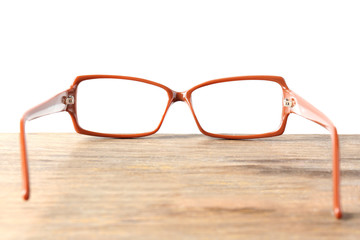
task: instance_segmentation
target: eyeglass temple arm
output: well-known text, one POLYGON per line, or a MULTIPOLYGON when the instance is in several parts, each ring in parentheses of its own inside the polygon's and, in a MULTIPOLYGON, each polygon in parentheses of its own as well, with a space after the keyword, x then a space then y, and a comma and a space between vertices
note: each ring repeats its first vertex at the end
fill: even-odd
POLYGON ((20 122, 20 141, 21 161, 23 188, 23 199, 28 200, 30 196, 30 185, 29 176, 28 159, 26 143, 26 137, 25 128, 26 122, 40 117, 59 112, 66 110, 67 103, 68 91, 65 91, 60 93, 48 100, 32 108, 25 113, 22 118, 20 122))
POLYGON ((297 94, 290 90, 289 93, 295 100, 291 109, 291 113, 294 113, 305 118, 314 122, 324 127, 330 132, 332 140, 333 156, 333 209, 335 217, 339 219, 342 217, 342 213, 340 203, 340 166, 339 145, 339 141, 336 127, 334 125, 328 117, 317 109, 304 99, 297 94))

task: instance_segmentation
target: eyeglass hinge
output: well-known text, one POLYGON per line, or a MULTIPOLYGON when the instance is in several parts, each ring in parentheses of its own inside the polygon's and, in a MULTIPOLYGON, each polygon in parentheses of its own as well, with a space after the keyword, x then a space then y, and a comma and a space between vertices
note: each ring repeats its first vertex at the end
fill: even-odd
POLYGON ((295 101, 296 100, 292 99, 285 98, 284 101, 284 106, 287 107, 291 108, 295 106, 295 101))
POLYGON ((64 97, 63 102, 64 104, 69 105, 73 105, 74 103, 74 96, 67 96, 69 97, 64 97))

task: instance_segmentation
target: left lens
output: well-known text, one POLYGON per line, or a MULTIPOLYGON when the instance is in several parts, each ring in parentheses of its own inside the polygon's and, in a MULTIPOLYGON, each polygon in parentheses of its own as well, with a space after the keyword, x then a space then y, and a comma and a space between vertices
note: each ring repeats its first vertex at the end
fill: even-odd
POLYGON ((86 130, 94 132, 112 134, 135 134, 151 132, 155 130, 160 123, 167 106, 169 99, 166 89, 147 83, 137 81, 122 79, 114 79, 104 78, 102 79, 91 79, 80 82, 77 88, 76 101, 76 106, 79 126, 86 130))

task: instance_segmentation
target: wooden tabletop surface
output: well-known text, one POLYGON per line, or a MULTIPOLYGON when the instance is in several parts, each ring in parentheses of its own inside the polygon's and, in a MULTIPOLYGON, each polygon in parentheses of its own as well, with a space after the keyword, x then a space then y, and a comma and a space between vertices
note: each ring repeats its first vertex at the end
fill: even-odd
POLYGON ((360 135, 344 135, 340 137, 342 178, 341 189, 344 218, 337 221, 332 214, 331 147, 329 135, 290 135, 258 140, 226 140, 210 138, 202 135, 155 135, 151 137, 136 139, 120 139, 102 138, 62 133, 28 134, 32 195, 28 202, 22 201, 18 134, 0 134, 0 239, 360 239, 360 135))

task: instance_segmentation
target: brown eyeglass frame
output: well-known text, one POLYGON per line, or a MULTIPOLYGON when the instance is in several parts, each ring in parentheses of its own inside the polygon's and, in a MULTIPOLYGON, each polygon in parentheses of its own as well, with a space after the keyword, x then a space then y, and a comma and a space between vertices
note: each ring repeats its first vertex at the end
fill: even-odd
POLYGON ((322 126, 330 132, 332 140, 333 156, 333 211, 336 218, 341 219, 342 213, 340 203, 340 167, 339 144, 337 130, 333 123, 321 112, 293 91, 289 89, 284 79, 278 76, 241 76, 211 80, 198 85, 184 92, 176 92, 161 84, 144 79, 126 76, 106 75, 85 75, 77 77, 69 89, 58 94, 50 99, 27 111, 23 116, 20 123, 20 144, 22 165, 23 193, 24 200, 28 200, 30 196, 30 186, 28 160, 26 142, 25 126, 26 122, 43 116, 59 112, 66 111, 70 114, 75 129, 77 133, 102 137, 129 138, 144 137, 156 133, 160 128, 167 112, 172 103, 179 101, 186 102, 190 108, 199 129, 203 134, 213 137, 229 139, 243 139, 262 138, 276 136, 283 134, 290 113, 297 114, 322 126), (107 78, 129 80, 141 82, 153 85, 164 89, 168 94, 169 100, 165 111, 157 128, 150 132, 134 134, 110 134, 94 132, 83 129, 78 123, 76 107, 77 87, 83 81, 102 78, 107 78), (277 83, 281 86, 283 93, 283 108, 280 127, 277 131, 262 134, 250 135, 228 135, 216 134, 205 131, 201 126, 194 111, 191 100, 191 95, 194 90, 212 84, 243 80, 260 80, 269 81, 277 83))

